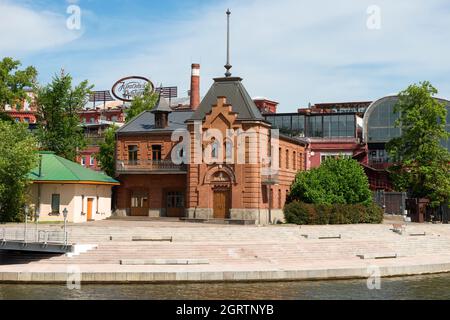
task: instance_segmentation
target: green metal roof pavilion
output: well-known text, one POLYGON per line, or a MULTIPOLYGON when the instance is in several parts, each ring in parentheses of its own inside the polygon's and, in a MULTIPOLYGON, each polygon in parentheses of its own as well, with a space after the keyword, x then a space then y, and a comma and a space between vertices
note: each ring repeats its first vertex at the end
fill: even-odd
POLYGON ((41 183, 76 184, 107 185, 119 185, 120 183, 114 179, 106 175, 86 168, 76 163, 63 158, 56 155, 52 152, 40 152, 40 163, 37 167, 33 169, 29 175, 29 178, 35 183, 41 183))

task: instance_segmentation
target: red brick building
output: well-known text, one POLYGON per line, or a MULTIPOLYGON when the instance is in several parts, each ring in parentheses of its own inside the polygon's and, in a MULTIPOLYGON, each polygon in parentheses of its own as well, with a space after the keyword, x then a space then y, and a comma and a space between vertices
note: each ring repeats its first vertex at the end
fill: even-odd
MULTIPOLYGON (((271 136, 271 124, 266 121, 242 84, 242 79, 234 77, 216 78, 213 84, 197 108, 194 104, 189 110, 182 111, 171 109, 166 99, 160 98, 158 105, 154 110, 142 114, 118 131, 117 160, 117 174, 121 184, 117 194, 117 207, 120 213, 125 215, 182 217, 193 219, 249 220, 264 223, 283 219, 282 209, 296 173, 301 170, 305 170, 307 142, 300 138, 295 138, 282 135, 278 138, 271 136), (279 165, 279 170, 273 176, 264 170, 268 168, 268 162, 261 161, 266 153, 272 156, 272 165, 279 165), (174 153, 184 159, 180 162, 174 163, 174 153), (181 135, 180 139, 172 137, 175 131, 181 135), (190 147, 180 149, 183 142, 190 147), (215 137, 226 137, 223 141, 215 137), (240 134, 230 136, 230 132, 240 134)), ((191 93, 200 92, 194 88, 191 93)))
POLYGON ((31 124, 35 124, 37 120, 36 117, 36 106, 33 100, 34 96, 31 89, 27 90, 27 94, 30 100, 30 101, 26 100, 26 99, 17 103, 13 106, 6 106, 5 111, 9 116, 17 122, 27 123, 31 124))

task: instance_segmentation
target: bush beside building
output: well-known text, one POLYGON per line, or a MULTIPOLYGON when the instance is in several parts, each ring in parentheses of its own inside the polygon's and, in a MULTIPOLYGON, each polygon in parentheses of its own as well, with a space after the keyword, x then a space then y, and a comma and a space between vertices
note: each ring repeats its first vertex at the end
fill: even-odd
POLYGON ((288 201, 284 208, 285 222, 297 224, 315 224, 319 225, 328 224, 348 224, 371 223, 382 223, 384 213, 381 208, 374 204, 367 177, 364 172, 363 168, 355 160, 337 157, 328 159, 318 168, 305 172, 300 172, 292 186, 288 201))
POLYGON ((384 211, 374 203, 367 206, 360 204, 353 205, 343 204, 326 205, 320 204, 310 204, 298 201, 294 201, 287 204, 284 209, 285 218, 287 223, 302 225, 352 224, 377 224, 383 222, 384 211))

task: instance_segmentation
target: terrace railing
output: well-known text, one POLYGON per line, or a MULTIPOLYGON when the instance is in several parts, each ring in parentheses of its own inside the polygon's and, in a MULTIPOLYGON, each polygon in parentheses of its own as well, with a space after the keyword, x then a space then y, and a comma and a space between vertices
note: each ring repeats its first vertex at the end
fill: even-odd
POLYGON ((169 160, 160 160, 156 161, 148 160, 143 160, 129 161, 119 160, 117 162, 116 169, 117 173, 147 173, 151 172, 172 173, 182 173, 187 172, 187 165, 178 165, 169 160))

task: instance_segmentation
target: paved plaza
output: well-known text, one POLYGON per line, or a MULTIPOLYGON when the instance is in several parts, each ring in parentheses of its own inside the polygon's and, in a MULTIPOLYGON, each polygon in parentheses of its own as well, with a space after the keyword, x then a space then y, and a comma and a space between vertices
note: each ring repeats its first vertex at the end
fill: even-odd
MULTIPOLYGON (((0 282, 62 282, 79 272, 83 282, 229 281, 287 280, 356 278, 365 278, 378 273, 382 276, 390 276, 450 272, 450 225, 407 224, 402 234, 393 231, 394 221, 379 225, 298 226, 291 225, 260 226, 239 226, 182 222, 172 219, 160 220, 138 219, 112 220, 68 225, 70 243, 96 245, 96 249, 71 257, 63 255, 12 253, 0 253, 0 282)), ((61 230, 62 225, 40 225, 40 229, 61 230)), ((17 228, 19 225, 7 224, 0 228, 17 228)))

